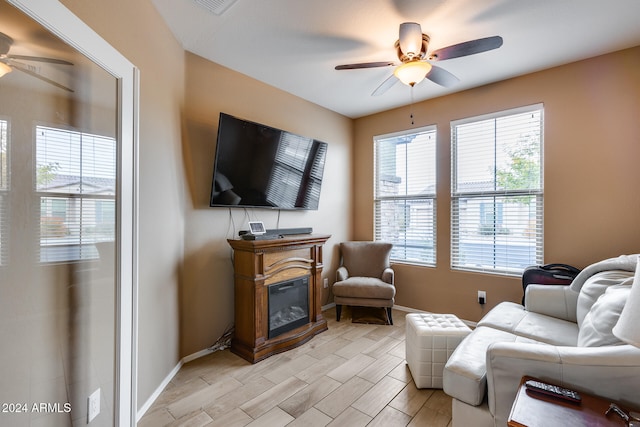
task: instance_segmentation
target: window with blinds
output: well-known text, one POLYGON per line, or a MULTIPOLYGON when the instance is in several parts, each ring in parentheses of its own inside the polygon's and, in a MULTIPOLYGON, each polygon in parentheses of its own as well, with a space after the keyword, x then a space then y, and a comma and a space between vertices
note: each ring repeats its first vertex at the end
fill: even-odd
POLYGON ((541 104, 484 116, 455 121, 451 123, 452 141, 452 198, 451 265, 453 269, 479 271, 507 275, 520 275, 527 266, 543 263, 543 178, 542 160, 543 138, 543 109, 541 104))
POLYGON ((115 240, 116 199, 116 141, 112 138, 67 130, 40 126, 36 127, 36 192, 40 201, 40 262, 59 262, 97 258, 98 254, 94 243, 115 240))
POLYGON ((9 169, 9 157, 8 121, 4 120, 0 120, 0 265, 6 265, 8 256, 9 222, 8 214, 9 210, 8 202, 10 186, 9 180, 10 176, 9 169))
POLYGON ((317 209, 319 200, 327 145, 312 139, 300 136, 287 132, 282 132, 275 159, 274 166, 267 188, 267 201, 273 205, 288 209, 299 207, 310 209, 317 209))
POLYGON ((435 250, 436 240, 436 127, 432 126, 397 134, 380 136, 375 138, 374 214, 375 240, 393 243, 391 257, 392 261, 435 266, 436 260, 435 250))

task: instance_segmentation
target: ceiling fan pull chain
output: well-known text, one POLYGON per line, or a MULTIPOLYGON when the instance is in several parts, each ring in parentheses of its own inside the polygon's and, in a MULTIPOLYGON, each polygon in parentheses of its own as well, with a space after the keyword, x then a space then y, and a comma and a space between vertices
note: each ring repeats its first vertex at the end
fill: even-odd
POLYGON ((410 112, 411 125, 414 125, 414 117, 413 113, 414 99, 414 88, 413 84, 410 88, 411 95, 410 112))

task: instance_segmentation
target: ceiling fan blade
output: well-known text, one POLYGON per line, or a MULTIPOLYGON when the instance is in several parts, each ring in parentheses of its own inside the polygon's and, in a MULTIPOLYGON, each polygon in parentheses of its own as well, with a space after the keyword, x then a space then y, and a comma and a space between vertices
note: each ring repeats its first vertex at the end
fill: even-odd
POLYGON ((445 87, 450 87, 458 83, 460 81, 456 76, 442 68, 434 65, 433 64, 431 70, 426 74, 426 78, 430 80, 435 83, 445 87))
POLYGON ((52 85, 70 92, 74 92, 73 90, 48 78, 41 75, 32 71, 26 67, 14 62, 11 65, 11 67, 32 76, 39 79, 52 85))
POLYGON ((385 62, 379 62, 359 63, 351 64, 339 65, 334 68, 337 70, 348 70, 353 69, 374 68, 379 67, 392 66, 396 63, 387 61, 385 62))
POLYGON ((398 80, 396 76, 392 74, 385 80, 373 91, 372 96, 378 96, 383 94, 384 93, 394 85, 396 84, 398 80))
POLYGON ((64 65, 75 65, 68 61, 59 59, 43 57, 34 56, 18 55, 7 55, 7 58, 12 59, 34 61, 50 63, 64 65))
POLYGON ((501 36, 492 36, 484 38, 469 41, 453 45, 436 50, 430 54, 429 59, 434 61, 438 61, 466 56, 484 52, 502 47, 503 41, 501 36))

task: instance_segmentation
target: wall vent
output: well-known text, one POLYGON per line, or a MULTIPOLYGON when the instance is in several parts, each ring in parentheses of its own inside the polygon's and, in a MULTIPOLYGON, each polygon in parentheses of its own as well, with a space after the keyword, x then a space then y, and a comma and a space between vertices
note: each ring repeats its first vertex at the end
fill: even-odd
POLYGON ((236 2, 236 0, 194 0, 197 4, 203 7, 216 15, 220 15, 227 10, 230 6, 236 2))

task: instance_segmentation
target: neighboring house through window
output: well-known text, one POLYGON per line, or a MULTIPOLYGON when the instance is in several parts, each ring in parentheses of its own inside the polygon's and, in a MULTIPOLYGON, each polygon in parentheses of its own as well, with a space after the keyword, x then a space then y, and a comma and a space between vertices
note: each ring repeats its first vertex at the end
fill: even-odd
POLYGON ((393 243, 391 259, 396 262, 406 262, 434 266, 436 262, 435 248, 436 240, 436 130, 434 126, 393 134, 374 137, 375 151, 374 206, 375 240, 393 243))
POLYGON ((98 254, 94 244, 99 242, 114 241, 116 209, 115 202, 116 186, 116 141, 112 138, 73 131, 42 126, 36 126, 36 191, 40 201, 40 262, 58 262, 97 258, 98 254))
POLYGON ((451 265, 453 269, 488 272, 509 275, 520 275, 526 266, 543 263, 543 172, 542 167, 543 131, 543 110, 541 104, 508 111, 451 122, 452 142, 452 202, 451 265))

